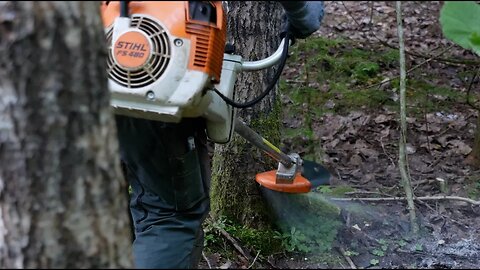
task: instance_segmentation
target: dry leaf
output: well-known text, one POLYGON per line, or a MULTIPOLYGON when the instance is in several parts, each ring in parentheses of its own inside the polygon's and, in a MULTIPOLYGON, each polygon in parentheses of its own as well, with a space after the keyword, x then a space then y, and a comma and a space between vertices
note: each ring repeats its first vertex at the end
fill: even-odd
POLYGON ((218 268, 223 269, 228 269, 232 264, 233 263, 229 260, 218 268))
POLYGON ((457 140, 453 140, 448 142, 448 144, 453 146, 453 149, 456 154, 467 155, 472 151, 472 148, 468 145, 463 142, 464 141, 457 140))

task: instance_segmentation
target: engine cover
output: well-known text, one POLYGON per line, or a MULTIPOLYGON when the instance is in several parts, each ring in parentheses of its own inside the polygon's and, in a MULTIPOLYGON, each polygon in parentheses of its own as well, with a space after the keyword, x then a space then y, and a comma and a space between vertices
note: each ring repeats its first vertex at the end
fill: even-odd
POLYGON ((178 122, 184 117, 195 117, 204 116, 212 99, 212 95, 207 95, 207 90, 220 82, 226 35, 226 20, 221 2, 217 1, 129 1, 129 17, 120 17, 120 3, 116 2, 102 3, 102 16, 106 32, 108 48, 108 66, 109 86, 111 93, 111 103, 115 113, 147 119, 169 122, 178 122))

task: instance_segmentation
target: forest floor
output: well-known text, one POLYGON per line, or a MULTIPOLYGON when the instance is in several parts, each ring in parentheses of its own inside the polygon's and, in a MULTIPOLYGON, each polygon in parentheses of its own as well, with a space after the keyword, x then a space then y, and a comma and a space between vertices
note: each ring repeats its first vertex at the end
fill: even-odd
MULTIPOLYGON (((409 171, 415 195, 427 198, 416 201, 415 206, 420 225, 420 234, 413 236, 410 232, 409 214, 406 201, 399 198, 404 196, 398 164, 399 119, 398 60, 395 2, 378 2, 366 1, 354 2, 326 1, 325 17, 319 32, 309 39, 298 41, 285 68, 280 90, 284 109, 284 127, 283 148, 300 154, 303 158, 322 163, 332 173, 331 186, 317 189, 309 199, 325 201, 339 209, 340 223, 330 227, 334 235, 327 253, 317 253, 314 247, 300 244, 312 234, 289 231, 290 251, 264 256, 250 248, 251 255, 226 256, 211 250, 205 252, 200 268, 269 268, 274 269, 341 268, 480 268, 480 170, 471 166, 469 157, 473 146, 478 112, 466 102, 469 85, 473 96, 478 94, 479 80, 470 82, 479 65, 480 58, 443 38, 439 22, 441 2, 402 2, 407 64, 407 120, 408 124, 407 145, 409 171)), ((312 213, 319 223, 326 222, 320 214, 312 213)), ((297 228, 301 227, 302 219, 297 219, 297 228)))

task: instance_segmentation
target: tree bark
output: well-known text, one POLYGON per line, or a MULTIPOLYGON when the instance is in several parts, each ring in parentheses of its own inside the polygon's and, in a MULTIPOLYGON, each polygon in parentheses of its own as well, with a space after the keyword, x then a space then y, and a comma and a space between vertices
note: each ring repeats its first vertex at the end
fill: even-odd
MULTIPOLYGON (((244 139, 235 134, 231 142, 225 145, 216 145, 212 173, 212 215, 217 216, 223 216, 245 225, 258 227, 269 226, 269 217, 257 183, 254 178, 256 174, 265 171, 275 169, 277 165, 273 160, 244 139)), ((270 55, 277 49, 280 42, 282 7, 276 2, 248 1, 227 1, 228 17, 228 32, 227 41, 235 46, 235 54, 240 55, 246 60, 252 61, 262 59, 270 55)), ((237 109, 237 116, 258 133, 271 142, 275 144, 279 143, 280 133, 279 108, 275 89, 261 101, 249 109, 237 109)), ((275 67, 260 71, 244 72, 239 74, 236 85, 236 102, 248 102, 265 90, 274 73, 275 67)))
POLYGON ((106 49, 99 2, 60 2, 14 1, 0 3, 0 266, 6 268, 131 268, 131 244, 130 223, 127 209, 128 199, 127 186, 120 169, 115 124, 110 108, 106 69, 106 49))
POLYGON ((478 117, 477 120, 477 125, 475 133, 474 142, 473 146, 472 151, 467 158, 467 162, 477 168, 480 168, 480 117, 478 117))

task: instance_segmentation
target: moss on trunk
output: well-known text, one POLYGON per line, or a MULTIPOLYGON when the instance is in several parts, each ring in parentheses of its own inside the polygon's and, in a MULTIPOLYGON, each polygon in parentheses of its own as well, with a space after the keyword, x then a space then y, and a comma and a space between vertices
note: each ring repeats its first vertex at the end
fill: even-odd
MULTIPOLYGON (((255 179, 257 173, 275 168, 275 163, 266 155, 244 139, 235 135, 230 143, 223 145, 216 145, 215 154, 213 159, 211 195, 213 216, 224 216, 235 222, 257 228, 270 227, 268 212, 255 179)), ((228 42, 235 45, 235 53, 242 56, 244 60, 251 61, 262 59, 269 56, 276 50, 280 43, 279 33, 282 20, 282 8, 277 2, 247 1, 234 1, 227 3, 228 11, 228 42)), ((237 110, 237 116, 258 133, 273 143, 279 142, 279 116, 275 101, 277 97, 276 88, 269 94, 262 101, 250 108, 237 110)), ((258 71, 240 73, 237 79, 235 94, 237 102, 244 102, 249 101, 258 96, 264 91, 272 78, 276 67, 258 71)))

